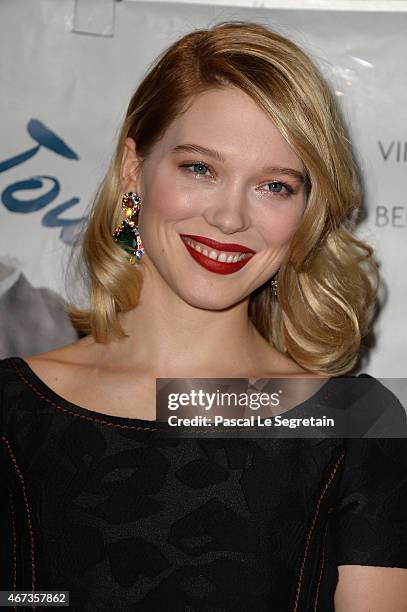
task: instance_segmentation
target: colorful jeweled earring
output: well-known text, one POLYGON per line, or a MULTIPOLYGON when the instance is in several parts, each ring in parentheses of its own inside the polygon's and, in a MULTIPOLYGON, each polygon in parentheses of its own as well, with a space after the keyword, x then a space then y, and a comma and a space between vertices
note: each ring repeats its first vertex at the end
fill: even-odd
POLYGON ((139 232, 138 224, 138 220, 141 204, 141 199, 136 193, 130 192, 123 193, 121 205, 126 217, 115 229, 113 235, 114 240, 129 254, 128 262, 133 265, 141 259, 145 251, 139 232))

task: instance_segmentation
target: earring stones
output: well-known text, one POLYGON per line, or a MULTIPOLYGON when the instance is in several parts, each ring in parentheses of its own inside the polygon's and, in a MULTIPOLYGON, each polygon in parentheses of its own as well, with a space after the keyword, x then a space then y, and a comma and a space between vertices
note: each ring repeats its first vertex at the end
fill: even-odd
POLYGON ((128 192, 123 195, 121 206, 124 212, 126 218, 115 229, 113 235, 114 240, 130 255, 128 262, 133 264, 140 260, 144 253, 144 247, 142 243, 138 229, 138 218, 141 200, 137 194, 132 192, 128 192))
POLYGON ((277 295, 278 284, 278 280, 277 279, 273 279, 270 281, 270 285, 271 295, 274 297, 278 296, 277 295))

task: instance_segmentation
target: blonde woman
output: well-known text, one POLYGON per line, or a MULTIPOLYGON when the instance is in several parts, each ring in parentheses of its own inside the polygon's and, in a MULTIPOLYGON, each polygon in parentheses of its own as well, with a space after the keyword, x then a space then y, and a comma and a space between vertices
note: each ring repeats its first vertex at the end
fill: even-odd
MULTIPOLYGON (((2 415, 1 590, 69 591, 72 610, 295 612, 402 612, 407 600, 407 456, 405 439, 301 439, 165 437, 166 424, 156 420, 156 378, 303 378, 313 382, 315 394, 345 407, 348 399, 335 397, 330 386, 335 377, 351 372, 358 360, 361 340, 368 330, 376 297, 378 276, 371 248, 355 237, 352 221, 361 204, 360 183, 348 140, 328 86, 311 60, 292 42, 260 24, 229 22, 188 34, 166 49, 150 68, 131 99, 112 164, 98 194, 83 239, 83 255, 89 282, 90 309, 69 308, 73 322, 85 335, 78 342, 26 359, 16 356, 1 360, 2 415)), ((382 402, 379 417, 386 420, 390 407, 397 426, 405 427, 405 413, 389 390, 367 374, 368 397, 382 402)))

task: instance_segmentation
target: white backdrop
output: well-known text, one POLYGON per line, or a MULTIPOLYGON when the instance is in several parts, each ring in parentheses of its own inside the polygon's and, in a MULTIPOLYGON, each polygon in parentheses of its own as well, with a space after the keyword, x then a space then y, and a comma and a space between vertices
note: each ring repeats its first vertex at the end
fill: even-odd
POLYGON ((86 12, 80 12, 81 3, 68 0, 2 0, 0 8, 1 84, 0 109, 1 138, 0 143, 0 259, 14 258, 34 287, 48 287, 66 297, 63 274, 75 230, 86 213, 115 146, 118 130, 131 94, 151 61, 168 44, 194 28, 209 26, 228 19, 245 19, 266 24, 296 41, 318 62, 340 100, 363 170, 366 192, 366 218, 360 226, 358 233, 375 247, 388 293, 379 319, 375 326, 376 342, 370 361, 362 370, 378 377, 405 377, 407 368, 405 308, 406 299, 407 175, 407 80, 405 60, 407 56, 407 13, 288 10, 211 6, 180 3, 118 2, 109 13, 105 11, 89 20, 86 12))

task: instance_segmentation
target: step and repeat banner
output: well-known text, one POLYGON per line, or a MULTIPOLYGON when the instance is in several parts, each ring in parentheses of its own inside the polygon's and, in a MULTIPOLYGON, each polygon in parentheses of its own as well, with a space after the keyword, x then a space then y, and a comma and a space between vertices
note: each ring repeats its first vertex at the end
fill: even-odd
POLYGON ((76 297, 79 305, 84 303, 82 287, 67 287, 66 270, 74 237, 87 216, 97 188, 110 160, 129 98, 151 61, 170 43, 195 28, 209 27, 220 21, 242 19, 265 24, 297 42, 317 62, 339 100, 354 143, 365 184, 365 211, 357 233, 374 246, 384 282, 380 314, 368 339, 369 357, 363 364, 363 371, 381 377, 406 377, 407 365, 405 305, 407 301, 406 265, 407 261, 407 54, 407 13, 286 10, 209 6, 178 3, 158 3, 104 0, 91 10, 79 0, 2 0, 0 8, 0 110, 0 326, 0 358, 17 354, 27 356, 64 345, 78 337, 63 312, 62 299, 76 297))

